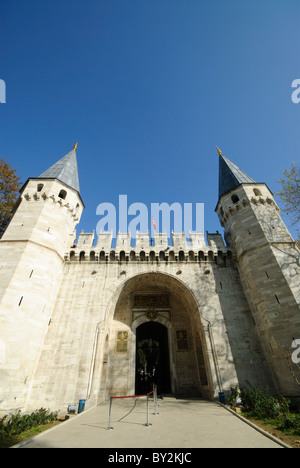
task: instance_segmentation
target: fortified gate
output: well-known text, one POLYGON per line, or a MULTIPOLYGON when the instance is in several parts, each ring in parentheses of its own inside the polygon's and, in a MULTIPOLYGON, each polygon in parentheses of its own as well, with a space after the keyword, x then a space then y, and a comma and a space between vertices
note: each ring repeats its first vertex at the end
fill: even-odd
POLYGON ((15 212, 0 242, 0 410, 6 411, 15 409, 30 410, 43 406, 55 410, 66 411, 67 406, 84 398, 87 406, 96 404, 111 396, 126 395, 149 391, 156 382, 160 394, 211 399, 237 385, 261 383, 282 394, 297 399, 300 392, 282 355, 291 349, 293 338, 300 338, 300 320, 299 249, 281 219, 279 209, 268 187, 263 183, 257 183, 219 152, 220 163, 219 190, 216 212, 224 229, 224 237, 219 233, 191 233, 188 243, 184 233, 173 233, 170 246, 166 234, 158 233, 154 235, 154 245, 150 245, 148 233, 137 233, 134 247, 129 233, 119 233, 116 244, 112 247, 112 233, 82 233, 77 238, 75 230, 84 207, 79 188, 75 148, 38 178, 29 178, 22 188, 15 212))

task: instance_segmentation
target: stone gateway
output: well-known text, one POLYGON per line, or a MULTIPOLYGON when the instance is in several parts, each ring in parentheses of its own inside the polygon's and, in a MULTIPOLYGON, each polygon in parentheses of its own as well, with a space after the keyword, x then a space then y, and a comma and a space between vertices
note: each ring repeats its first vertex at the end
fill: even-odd
POLYGON ((84 398, 88 407, 111 397, 149 392, 156 383, 159 393, 188 397, 200 397, 212 400, 232 386, 241 385, 247 381, 254 385, 260 383, 290 398, 299 399, 300 391, 289 370, 284 354, 291 351, 293 341, 300 338, 300 283, 300 251, 281 218, 279 209, 269 188, 263 183, 257 183, 219 152, 219 194, 216 211, 224 231, 225 242, 220 233, 207 233, 206 241, 203 232, 191 233, 189 243, 183 232, 173 232, 171 246, 165 233, 154 234, 154 245, 150 245, 148 233, 136 232, 134 243, 129 233, 119 233, 114 248, 111 233, 101 231, 96 239, 93 233, 80 233, 76 244, 75 226, 79 223, 84 206, 80 192, 75 148, 37 178, 29 178, 22 188, 14 214, 0 242, 0 411, 28 411, 43 407, 65 412, 69 406, 84 398))

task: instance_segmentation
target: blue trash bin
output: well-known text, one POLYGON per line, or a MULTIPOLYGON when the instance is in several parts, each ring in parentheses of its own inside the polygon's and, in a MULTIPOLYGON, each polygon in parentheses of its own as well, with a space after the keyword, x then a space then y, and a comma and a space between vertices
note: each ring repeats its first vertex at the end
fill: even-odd
POLYGON ((86 399, 81 399, 80 401, 79 399, 78 413, 82 413, 80 412, 84 411, 85 403, 86 403, 86 399))
POLYGON ((219 392, 219 399, 220 403, 225 404, 225 393, 223 392, 219 392))

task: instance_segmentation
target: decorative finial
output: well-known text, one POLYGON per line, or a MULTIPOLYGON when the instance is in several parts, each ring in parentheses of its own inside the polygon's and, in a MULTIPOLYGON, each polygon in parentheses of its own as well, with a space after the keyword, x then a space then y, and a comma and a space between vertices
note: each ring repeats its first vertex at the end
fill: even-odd
POLYGON ((221 150, 217 147, 216 147, 219 155, 223 155, 222 154, 221 150))
POLYGON ((76 142, 73 148, 73 150, 77 150, 77 142, 76 142))

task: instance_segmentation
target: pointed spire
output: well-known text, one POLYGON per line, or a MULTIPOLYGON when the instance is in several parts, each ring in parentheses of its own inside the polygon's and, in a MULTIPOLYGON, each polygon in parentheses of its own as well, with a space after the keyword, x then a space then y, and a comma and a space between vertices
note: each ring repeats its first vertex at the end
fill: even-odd
POLYGON ((48 169, 39 176, 39 178, 46 179, 56 179, 62 182, 75 190, 80 194, 78 171, 76 154, 77 142, 71 151, 61 159, 48 169))
POLYGON ((239 185, 243 183, 257 183, 237 166, 222 154, 221 150, 217 147, 218 152, 219 156, 219 198, 226 193, 230 191, 239 185))

